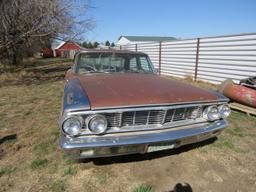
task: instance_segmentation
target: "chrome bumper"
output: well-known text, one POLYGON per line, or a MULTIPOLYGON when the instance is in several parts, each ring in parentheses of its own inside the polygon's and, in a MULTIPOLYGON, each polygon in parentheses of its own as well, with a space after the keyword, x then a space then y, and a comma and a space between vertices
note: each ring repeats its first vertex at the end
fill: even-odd
POLYGON ((209 123, 203 123, 184 126, 162 130, 132 133, 120 134, 116 134, 100 136, 87 136, 71 138, 66 137, 63 135, 61 135, 60 145, 63 150, 74 158, 78 159, 83 158, 88 158, 101 157, 121 155, 127 154, 138 153, 143 153, 147 152, 148 146, 157 144, 166 143, 171 145, 175 148, 185 145, 202 141, 217 136, 228 124, 226 120, 220 120, 215 122, 209 123))

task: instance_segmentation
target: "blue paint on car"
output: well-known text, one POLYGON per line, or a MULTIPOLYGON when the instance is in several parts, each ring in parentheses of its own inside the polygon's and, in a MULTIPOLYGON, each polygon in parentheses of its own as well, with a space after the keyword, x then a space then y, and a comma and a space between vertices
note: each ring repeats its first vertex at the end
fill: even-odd
POLYGON ((65 85, 64 91, 63 106, 63 112, 72 110, 73 111, 81 109, 90 109, 90 105, 89 100, 78 79, 71 79, 73 80, 69 80, 65 85))

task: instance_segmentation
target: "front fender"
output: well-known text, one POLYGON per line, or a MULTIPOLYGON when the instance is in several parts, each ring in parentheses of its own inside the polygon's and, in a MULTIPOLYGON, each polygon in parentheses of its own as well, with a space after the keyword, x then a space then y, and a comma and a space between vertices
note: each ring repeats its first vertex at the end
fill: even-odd
POLYGON ((85 110, 90 109, 90 105, 89 100, 87 96, 85 91, 81 86, 80 81, 77 79, 72 79, 68 81, 67 81, 64 88, 63 105, 63 109, 62 114, 69 111, 80 110, 85 110))

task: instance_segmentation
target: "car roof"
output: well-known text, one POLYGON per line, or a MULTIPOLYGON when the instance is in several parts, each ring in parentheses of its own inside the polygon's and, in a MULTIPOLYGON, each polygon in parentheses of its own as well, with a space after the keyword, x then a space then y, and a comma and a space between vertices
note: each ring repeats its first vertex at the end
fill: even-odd
POLYGON ((109 49, 89 49, 87 50, 82 50, 78 52, 81 53, 113 53, 128 54, 133 54, 146 55, 145 53, 141 52, 131 51, 125 50, 109 49))

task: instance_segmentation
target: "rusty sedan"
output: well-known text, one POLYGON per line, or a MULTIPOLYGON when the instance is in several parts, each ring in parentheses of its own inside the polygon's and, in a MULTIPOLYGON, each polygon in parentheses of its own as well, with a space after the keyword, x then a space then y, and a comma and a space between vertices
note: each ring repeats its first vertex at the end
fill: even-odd
POLYGON ((164 77, 158 75, 146 53, 116 50, 92 50, 90 51, 83 51, 76 54, 72 68, 66 72, 63 101, 59 123, 61 132, 60 145, 63 150, 75 158, 88 158, 112 156, 136 153, 144 153, 170 149, 216 137, 228 124, 225 119, 230 113, 230 109, 227 104, 228 99, 221 94, 213 91, 197 88, 181 82, 164 77))

